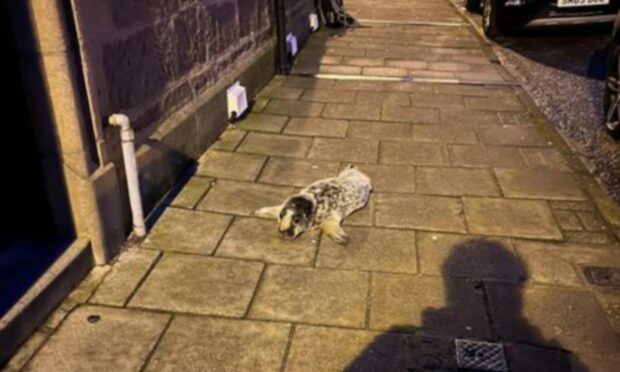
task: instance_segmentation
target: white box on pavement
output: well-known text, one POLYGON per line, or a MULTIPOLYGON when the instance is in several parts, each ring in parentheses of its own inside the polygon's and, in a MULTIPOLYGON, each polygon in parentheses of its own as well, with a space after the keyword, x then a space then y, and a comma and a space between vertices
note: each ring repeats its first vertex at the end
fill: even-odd
POLYGON ((315 13, 313 13, 309 15, 309 20, 310 28, 311 32, 314 32, 318 30, 320 26, 318 15, 315 13))
POLYGON ((289 33, 286 37, 286 41, 287 51, 293 56, 294 56, 298 53, 298 49, 297 38, 291 33, 289 33))
POLYGON ((240 85, 240 82, 237 82, 227 89, 227 99, 228 115, 229 119, 235 119, 243 115, 248 108, 248 102, 247 97, 246 88, 240 85))

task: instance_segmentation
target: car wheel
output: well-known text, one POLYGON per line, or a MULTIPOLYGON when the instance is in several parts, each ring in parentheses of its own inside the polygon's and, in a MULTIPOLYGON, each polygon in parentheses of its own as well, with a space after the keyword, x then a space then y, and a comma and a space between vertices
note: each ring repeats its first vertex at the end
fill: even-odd
POLYGON ((481 0, 466 0, 465 2, 465 6, 468 11, 472 12, 476 12, 480 11, 481 4, 481 0))
POLYGON ((620 62, 620 45, 613 43, 609 51, 607 65, 607 74, 605 84, 604 96, 605 118, 605 127, 616 139, 620 138, 620 62))
POLYGON ((490 39, 495 39, 500 36, 502 33, 499 25, 502 24, 498 21, 500 17, 498 14, 500 10, 497 6, 497 2, 494 0, 484 0, 483 12, 482 19, 482 27, 485 35, 490 39))

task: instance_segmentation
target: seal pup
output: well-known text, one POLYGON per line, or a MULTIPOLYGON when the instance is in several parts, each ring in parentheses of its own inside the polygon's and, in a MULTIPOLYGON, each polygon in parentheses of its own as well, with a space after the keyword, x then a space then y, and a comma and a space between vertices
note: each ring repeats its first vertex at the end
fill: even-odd
POLYGON ((293 240, 305 232, 317 228, 322 229, 328 237, 338 244, 345 244, 348 240, 348 236, 341 226, 342 221, 349 215, 365 206, 369 200, 372 189, 370 179, 354 165, 349 164, 336 177, 319 180, 311 184, 296 194, 291 196, 280 205, 262 208, 254 212, 255 216, 278 219, 277 229, 280 237, 287 240, 293 240))

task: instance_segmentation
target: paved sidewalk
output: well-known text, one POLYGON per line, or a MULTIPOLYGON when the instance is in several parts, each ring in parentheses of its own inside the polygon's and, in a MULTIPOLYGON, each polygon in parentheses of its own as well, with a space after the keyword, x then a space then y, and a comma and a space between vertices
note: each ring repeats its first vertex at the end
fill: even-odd
POLYGON ((347 0, 350 10, 361 19, 447 22, 453 25, 399 25, 368 22, 334 37, 333 32, 315 35, 299 58, 294 72, 465 80, 489 83, 476 85, 418 82, 313 79, 299 76, 277 77, 262 91, 250 116, 227 131, 202 158, 198 169, 168 207, 140 247, 129 248, 111 268, 98 268, 14 358, 9 367, 54 371, 95 370, 331 371, 455 370, 454 338, 502 342, 512 371, 615 371, 620 360, 620 287, 589 284, 583 271, 586 266, 620 268, 618 238, 593 201, 591 180, 579 162, 565 156, 561 139, 552 133, 525 96, 446 0, 347 0), (342 247, 314 232, 290 243, 277 238, 275 222, 249 217, 253 209, 278 203, 311 181, 334 175, 347 163, 356 163, 373 181, 374 191, 369 206, 344 222, 351 241, 342 247))

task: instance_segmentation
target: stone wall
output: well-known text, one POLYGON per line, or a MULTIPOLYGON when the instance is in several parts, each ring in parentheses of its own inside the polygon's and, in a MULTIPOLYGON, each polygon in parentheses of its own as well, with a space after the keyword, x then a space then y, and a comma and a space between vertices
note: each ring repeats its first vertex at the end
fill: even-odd
MULTIPOLYGON (((240 60, 251 57, 259 47, 274 36, 273 9, 272 0, 74 0, 74 9, 77 32, 82 46, 83 60, 95 113, 102 126, 106 128, 105 117, 112 112, 125 112, 132 118, 139 140, 143 141, 171 114, 202 93, 235 67, 240 60)), ((114 135, 104 128, 107 140, 114 142, 114 135)), ((117 150, 112 142, 111 154, 114 158, 117 150)))

